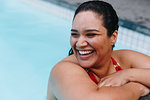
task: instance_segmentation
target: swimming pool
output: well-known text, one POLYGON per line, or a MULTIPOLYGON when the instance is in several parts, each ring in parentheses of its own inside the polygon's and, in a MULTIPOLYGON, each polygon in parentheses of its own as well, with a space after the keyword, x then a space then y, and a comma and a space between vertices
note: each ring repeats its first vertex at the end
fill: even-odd
MULTIPOLYGON (((0 3, 0 60, 0 83, 1 81, 0 90, 0 99, 3 100, 46 100, 46 94, 48 81, 49 73, 53 65, 63 58, 68 55, 68 51, 70 47, 69 41, 69 37, 71 25, 71 20, 60 16, 57 16, 57 14, 54 14, 56 9, 51 9, 54 13, 50 13, 39 8, 34 6, 34 7, 25 3, 20 0, 1 0, 0 3)), ((121 45, 117 44, 117 48, 128 48, 121 45)))
POLYGON ((23 3, 21 0, 0 0, 0 57, 0 83, 1 81, 0 90, 0 99, 3 100, 46 100, 46 94, 48 81, 49 73, 53 65, 57 63, 58 61, 66 56, 69 49, 69 35, 71 23, 70 21, 58 16, 53 15, 44 11, 23 3))

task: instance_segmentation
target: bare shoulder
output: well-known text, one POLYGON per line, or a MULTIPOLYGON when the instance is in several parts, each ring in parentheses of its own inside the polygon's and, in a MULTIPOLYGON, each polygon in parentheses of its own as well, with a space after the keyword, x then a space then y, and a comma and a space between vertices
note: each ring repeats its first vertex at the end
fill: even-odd
POLYGON ((51 72, 51 74, 68 74, 66 73, 71 71, 69 70, 74 70, 74 71, 78 70, 85 71, 78 63, 76 58, 72 55, 70 56, 69 56, 64 59, 58 63, 54 66, 51 72))
POLYGON ((138 66, 144 65, 144 67, 145 67, 149 66, 150 62, 149 64, 150 60, 150 56, 144 54, 136 51, 130 50, 115 50, 114 52, 113 50, 113 55, 117 58, 123 63, 126 64, 124 63, 129 63, 127 64, 131 67, 140 67, 138 66))
POLYGON ((56 64, 52 69, 50 73, 50 75, 48 83, 47 98, 47 100, 58 100, 58 99, 56 91, 57 91, 56 87, 64 78, 65 80, 67 76, 71 76, 73 75, 68 75, 69 73, 69 69, 70 71, 73 70, 74 66, 76 65, 77 68, 81 68, 78 66, 77 67, 76 61, 73 56, 69 56, 65 58, 56 64))
POLYGON ((50 74, 51 78, 50 76, 51 79, 55 79, 55 77, 59 76, 60 77, 64 77, 69 76, 71 75, 66 75, 73 71, 75 71, 79 70, 83 71, 85 70, 81 67, 80 66, 77 62, 76 58, 72 55, 70 56, 69 56, 57 63, 52 69, 50 74))
POLYGON ((81 98, 82 96, 81 94, 80 96, 79 89, 83 94, 88 92, 90 91, 92 91, 88 88, 86 87, 92 86, 96 88, 96 86, 93 81, 92 82, 88 75, 86 71, 74 61, 71 61, 75 58, 70 57, 72 58, 68 57, 70 58, 67 58, 63 60, 54 66, 51 72, 50 77, 50 81, 51 89, 53 92, 56 98, 57 96, 58 100, 63 98, 65 100, 71 100, 73 98, 77 98, 77 97, 81 98), (73 94, 75 95, 72 95, 73 94))
POLYGON ((129 59, 133 57, 139 57, 146 58, 150 58, 150 56, 144 54, 136 51, 123 49, 124 50, 117 50, 113 51, 113 54, 119 57, 120 58, 125 58, 129 59))
POLYGON ((112 52, 119 53, 132 54, 139 54, 137 55, 141 54, 139 55, 145 55, 145 54, 132 50, 124 49, 120 49, 122 50, 115 50, 112 52))

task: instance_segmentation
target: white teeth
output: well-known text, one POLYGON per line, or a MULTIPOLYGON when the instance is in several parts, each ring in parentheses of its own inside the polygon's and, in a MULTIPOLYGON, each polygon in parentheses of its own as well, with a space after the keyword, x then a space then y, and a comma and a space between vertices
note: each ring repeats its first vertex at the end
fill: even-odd
POLYGON ((79 54, 84 55, 92 53, 92 51, 79 51, 79 54))

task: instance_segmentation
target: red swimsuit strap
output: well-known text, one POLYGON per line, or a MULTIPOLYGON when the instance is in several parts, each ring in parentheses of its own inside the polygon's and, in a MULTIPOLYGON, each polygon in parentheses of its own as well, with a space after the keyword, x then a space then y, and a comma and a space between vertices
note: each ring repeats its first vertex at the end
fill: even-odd
POLYGON ((117 71, 123 70, 122 69, 119 64, 119 63, 116 62, 112 56, 111 58, 113 63, 116 70, 117 71))
POLYGON ((88 73, 91 79, 97 84, 98 84, 98 82, 96 78, 92 72, 90 71, 88 71, 88 73))
MULTIPOLYGON (((116 62, 112 56, 111 58, 113 63, 116 70, 117 71, 123 70, 122 69, 119 64, 119 63, 116 62)), ((92 72, 88 70, 87 70, 90 77, 97 85, 98 83, 98 82, 96 78, 92 72)))

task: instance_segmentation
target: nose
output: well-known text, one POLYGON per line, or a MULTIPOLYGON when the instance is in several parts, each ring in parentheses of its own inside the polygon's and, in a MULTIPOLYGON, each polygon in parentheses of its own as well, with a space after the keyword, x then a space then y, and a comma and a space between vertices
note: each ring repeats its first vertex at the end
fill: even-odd
POLYGON ((82 36, 80 36, 77 41, 76 46, 76 47, 80 47, 78 48, 84 47, 88 45, 86 38, 82 36))

